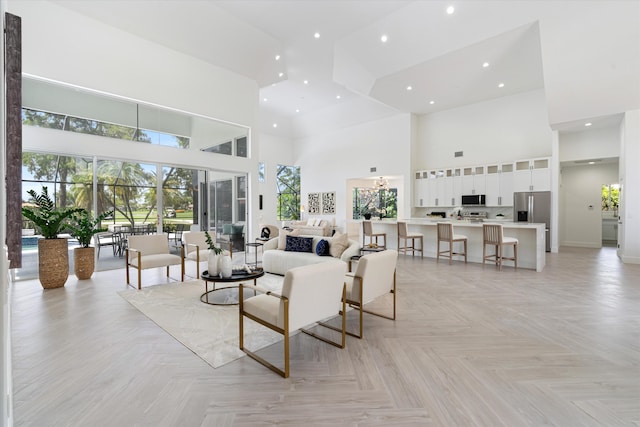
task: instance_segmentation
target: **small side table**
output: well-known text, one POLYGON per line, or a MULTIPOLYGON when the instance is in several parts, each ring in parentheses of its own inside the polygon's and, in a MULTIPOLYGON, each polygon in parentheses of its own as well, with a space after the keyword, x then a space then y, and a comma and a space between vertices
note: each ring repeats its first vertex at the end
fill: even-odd
POLYGON ((352 270, 352 263, 357 262, 361 259, 360 258, 368 253, 381 252, 385 250, 385 248, 379 247, 373 248, 365 246, 360 249, 360 255, 355 255, 350 258, 348 265, 348 271, 351 272, 352 270))
POLYGON ((263 251, 263 243, 257 241, 253 243, 248 241, 245 245, 245 264, 249 264, 248 260, 247 260, 250 248, 254 248, 255 254, 255 260, 253 264, 257 269, 258 265, 258 248, 261 248, 263 251))

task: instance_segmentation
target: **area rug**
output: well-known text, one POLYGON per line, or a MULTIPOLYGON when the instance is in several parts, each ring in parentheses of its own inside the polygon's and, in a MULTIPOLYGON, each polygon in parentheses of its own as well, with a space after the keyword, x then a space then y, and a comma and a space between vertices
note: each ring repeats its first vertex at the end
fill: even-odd
MULTIPOLYGON (((237 305, 225 306, 213 306, 201 302, 200 297, 205 291, 204 281, 199 280, 182 283, 178 282, 147 287, 140 290, 127 290, 119 292, 122 297, 167 332, 213 367, 217 368, 246 355, 238 348, 239 334, 239 318, 237 305)), ((250 320, 245 317, 245 346, 252 350, 260 349, 282 340, 282 336, 250 320)), ((280 290, 283 277, 267 274, 258 279, 258 286, 271 290, 280 290)))

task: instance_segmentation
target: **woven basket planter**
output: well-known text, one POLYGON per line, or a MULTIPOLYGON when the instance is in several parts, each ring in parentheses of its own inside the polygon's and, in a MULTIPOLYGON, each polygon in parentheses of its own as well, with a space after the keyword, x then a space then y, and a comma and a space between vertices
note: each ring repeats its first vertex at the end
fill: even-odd
POLYGON ((40 239, 38 242, 39 278, 42 287, 46 289, 62 287, 66 283, 69 273, 68 243, 66 238, 57 238, 55 239, 40 239))
POLYGON ((85 280, 91 278, 95 268, 95 257, 94 259, 95 247, 80 247, 74 249, 74 272, 79 280, 85 280))

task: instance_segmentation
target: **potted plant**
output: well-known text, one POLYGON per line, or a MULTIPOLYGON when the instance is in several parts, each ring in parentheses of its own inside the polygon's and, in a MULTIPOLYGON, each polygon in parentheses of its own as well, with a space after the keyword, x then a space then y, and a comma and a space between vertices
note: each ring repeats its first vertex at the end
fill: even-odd
POLYGON ((205 231, 205 236, 207 245, 209 249, 208 260, 208 270, 207 272, 209 276, 214 276, 218 274, 218 257, 222 252, 221 248, 216 247, 208 231, 205 231))
POLYGON ((71 216, 71 222, 67 225, 71 235, 78 240, 80 247, 74 249, 74 272, 79 280, 89 279, 92 275, 95 269, 95 248, 90 246, 92 238, 95 234, 108 230, 105 228, 100 227, 101 222, 112 215, 113 211, 106 211, 94 219, 90 215, 88 211, 84 209, 71 216))
POLYGON ((67 238, 58 238, 58 236, 67 225, 69 218, 76 213, 82 210, 81 208, 71 208, 57 209, 49 196, 47 187, 45 185, 39 195, 33 189, 27 192, 31 197, 31 202, 36 206, 26 206, 22 208, 22 215, 34 223, 38 233, 45 237, 38 240, 39 279, 44 289, 61 287, 65 285, 69 272, 67 238))

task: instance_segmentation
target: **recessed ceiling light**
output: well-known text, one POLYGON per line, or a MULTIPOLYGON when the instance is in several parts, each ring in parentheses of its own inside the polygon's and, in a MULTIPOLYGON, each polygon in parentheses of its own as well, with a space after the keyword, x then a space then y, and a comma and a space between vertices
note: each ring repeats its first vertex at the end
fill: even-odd
POLYGON ((341 99, 341 95, 336 95, 336 99, 341 99))
POLYGON ((295 112, 298 113, 300 112, 300 109, 296 109, 295 112))
POLYGON ((308 80, 304 80, 303 83, 306 85, 308 85, 308 80))
POLYGON ((412 86, 411 87, 410 85, 406 87, 407 92, 408 91, 411 91, 413 89, 412 86))
POLYGON ((595 162, 593 161, 589 161, 588 164, 591 165, 595 164, 595 162))
POLYGON ((273 128, 277 128, 278 124, 277 126, 277 123, 274 123, 273 126, 273 128))
POLYGON ((503 83, 499 83, 498 86, 500 88, 502 88, 506 85, 503 83))
POLYGON ((591 122, 587 122, 586 124, 585 122, 585 126, 588 127, 592 125, 592 123, 591 122))
POLYGON ((489 67, 490 63, 489 65, 489 62, 485 62, 481 65, 485 68, 489 67))
POLYGON ((280 55, 276 55, 275 58, 276 62, 277 61, 280 59, 280 55))
POLYGON ((388 40, 388 36, 385 34, 383 34, 380 39, 382 43, 386 43, 388 40))
POLYGON ((284 75, 283 71, 282 73, 281 71, 278 75, 280 76, 278 77, 283 77, 284 75))
POLYGON ((263 101, 266 102, 268 101, 268 98, 264 97, 266 98, 263 98, 263 101))
POLYGON ((319 37, 320 39, 320 33, 316 32, 315 34, 314 32, 314 38, 318 39, 319 37))
POLYGON ((450 15, 454 13, 455 11, 455 7, 453 6, 448 6, 446 10, 446 13, 450 15))
POLYGON ((435 102, 436 101, 432 100, 428 103, 431 105, 435 104, 435 102))

